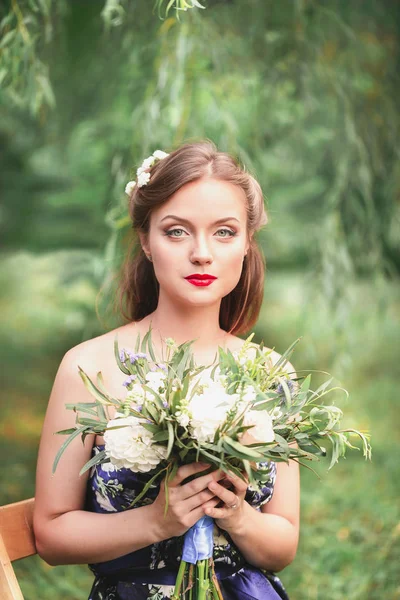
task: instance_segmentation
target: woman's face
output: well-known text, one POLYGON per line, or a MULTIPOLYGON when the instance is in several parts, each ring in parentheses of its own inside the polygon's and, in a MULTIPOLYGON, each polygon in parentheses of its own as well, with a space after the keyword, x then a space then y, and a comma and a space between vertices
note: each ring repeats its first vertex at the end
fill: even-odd
POLYGON ((218 302, 235 288, 242 272, 243 260, 248 248, 246 198, 242 189, 228 182, 205 178, 185 185, 160 207, 152 212, 150 223, 150 230, 146 240, 142 236, 142 243, 145 251, 151 255, 156 276, 160 286, 160 294, 167 294, 174 302, 202 306, 213 304, 218 302), (200 281, 186 279, 198 274, 208 274, 216 279, 200 281))

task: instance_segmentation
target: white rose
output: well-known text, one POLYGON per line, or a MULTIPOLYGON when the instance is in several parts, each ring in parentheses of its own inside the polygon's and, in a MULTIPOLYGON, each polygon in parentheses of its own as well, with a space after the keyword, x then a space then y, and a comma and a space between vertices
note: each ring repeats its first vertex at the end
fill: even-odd
POLYGON ((129 181, 126 185, 125 189, 125 193, 129 196, 130 196, 133 190, 136 185, 136 181, 129 181))
POLYGON ((120 417, 110 421, 104 434, 105 449, 106 455, 117 468, 128 468, 135 472, 147 472, 155 468, 166 456, 167 449, 165 447, 152 443, 152 434, 141 426, 141 420, 132 416, 127 417, 120 417), (124 426, 117 429, 109 429, 115 426, 124 426))
POLYGON ((190 425, 191 431, 194 438, 201 442, 213 441, 216 430, 226 419, 227 413, 237 399, 237 395, 228 395, 222 385, 217 381, 211 381, 211 384, 205 386, 203 393, 194 395, 189 404, 189 410, 191 414, 190 425))
POLYGON ((244 425, 253 425, 253 427, 247 431, 248 433, 257 440, 264 443, 274 441, 275 437, 272 423, 272 419, 267 410, 251 410, 245 413, 244 421, 244 425))
POLYGON ((153 156, 157 159, 161 160, 167 157, 168 155, 169 154, 161 150, 156 150, 153 154, 153 156))

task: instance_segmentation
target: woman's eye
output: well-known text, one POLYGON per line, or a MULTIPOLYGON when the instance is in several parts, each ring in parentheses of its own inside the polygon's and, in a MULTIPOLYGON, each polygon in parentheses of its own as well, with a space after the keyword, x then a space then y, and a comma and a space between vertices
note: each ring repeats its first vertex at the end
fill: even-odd
POLYGON ((226 235, 218 235, 218 237, 232 237, 236 235, 236 232, 232 230, 224 228, 218 230, 218 233, 222 233, 226 235))
POLYGON ((175 228, 176 229, 172 229, 166 232, 166 235, 170 237, 182 237, 182 235, 184 232, 184 230, 183 229, 175 228))

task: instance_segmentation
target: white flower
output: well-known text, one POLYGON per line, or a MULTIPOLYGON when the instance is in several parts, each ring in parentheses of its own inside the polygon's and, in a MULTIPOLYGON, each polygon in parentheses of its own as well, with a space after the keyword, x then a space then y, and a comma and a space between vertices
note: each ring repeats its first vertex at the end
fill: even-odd
POLYGON ((125 189, 125 193, 129 196, 130 196, 133 190, 136 185, 136 181, 129 181, 126 185, 125 189))
POLYGON ((165 378, 165 373, 160 371, 149 371, 146 375, 146 380, 149 384, 149 386, 157 392, 158 392, 159 388, 164 386, 165 378))
POLYGON ((251 386, 246 386, 243 393, 241 397, 244 402, 248 403, 252 403, 255 401, 257 394, 256 390, 251 386))
POLYGON ((181 426, 186 428, 189 424, 190 418, 188 414, 184 412, 178 411, 175 414, 176 419, 177 421, 181 426))
POLYGON ((275 407, 271 412, 271 416, 272 420, 278 419, 282 416, 282 412, 279 407, 275 407))
POLYGON ((257 440, 264 443, 268 442, 272 442, 275 438, 272 422, 272 419, 267 410, 251 410, 246 413, 244 419, 244 425, 253 425, 253 427, 248 430, 248 433, 257 440))
POLYGON ((143 172, 138 175, 137 184, 138 182, 138 187, 141 187, 145 185, 149 182, 150 178, 150 173, 148 172, 143 172))
POLYGON ((110 421, 104 434, 105 449, 106 455, 115 466, 119 468, 128 468, 135 472, 147 472, 155 468, 166 456, 167 449, 165 447, 152 443, 152 434, 141 426, 141 420, 129 415, 128 417, 117 418, 110 421), (116 426, 124 426, 117 429, 109 429, 116 426))
POLYGON ((169 154, 161 150, 156 150, 153 154, 153 156, 157 159, 161 160, 167 157, 168 155, 169 154))
POLYGON ((219 381, 214 381, 210 378, 211 384, 205 385, 202 393, 194 395, 189 404, 189 410, 191 414, 190 424, 191 432, 194 438, 201 442, 206 442, 213 441, 216 430, 226 419, 227 413, 237 399, 237 395, 229 395, 219 381))
POLYGON ((153 165, 155 161, 156 160, 154 156, 150 156, 143 161, 141 167, 140 166, 137 170, 137 175, 139 175, 146 171, 148 171, 153 165))

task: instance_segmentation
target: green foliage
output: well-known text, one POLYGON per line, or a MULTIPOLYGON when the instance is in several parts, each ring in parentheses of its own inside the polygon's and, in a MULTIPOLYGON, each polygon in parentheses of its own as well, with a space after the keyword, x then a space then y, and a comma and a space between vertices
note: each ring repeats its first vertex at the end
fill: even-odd
MULTIPOLYGON (((301 600, 398 598, 399 511, 398 463, 391 453, 400 442, 396 422, 399 299, 396 278, 400 270, 399 227, 399 82, 398 3, 387 0, 368 0, 362 4, 334 2, 208 1, 206 10, 180 11, 180 23, 173 8, 159 20, 154 2, 118 0, 79 3, 62 0, 17 0, 0 5, 0 197, 0 235, 5 253, 0 269, 2 389, 1 449, 8 458, 1 480, 2 503, 33 495, 36 451, 46 403, 61 355, 70 347, 103 331, 95 316, 96 293, 103 286, 104 300, 98 299, 103 318, 107 300, 114 290, 113 277, 129 243, 129 223, 123 191, 131 170, 156 148, 170 150, 186 139, 208 137, 237 156, 260 180, 268 200, 270 223, 259 238, 267 258, 267 279, 258 335, 281 350, 301 334, 306 335, 295 368, 313 364, 343 377, 352 399, 346 414, 346 428, 362 426, 372 431, 375 451, 371 465, 350 456, 318 484, 313 474, 303 474, 302 537, 297 559, 282 575, 291 597, 301 600)), ((49 567, 35 556, 16 565, 26 598, 86 598, 92 577, 85 567, 49 567)), ((107 328, 118 322, 107 315, 107 328)))

